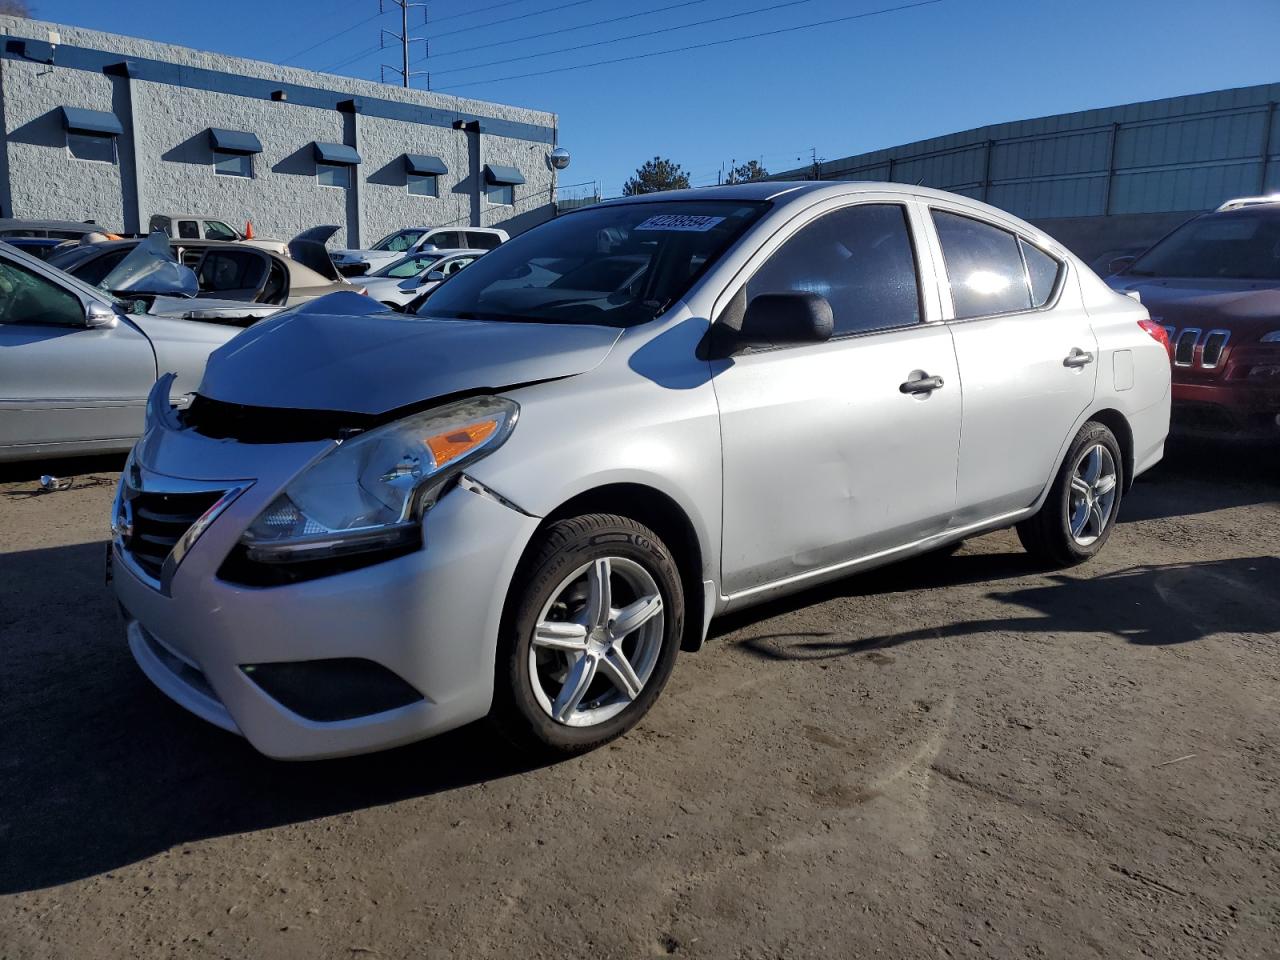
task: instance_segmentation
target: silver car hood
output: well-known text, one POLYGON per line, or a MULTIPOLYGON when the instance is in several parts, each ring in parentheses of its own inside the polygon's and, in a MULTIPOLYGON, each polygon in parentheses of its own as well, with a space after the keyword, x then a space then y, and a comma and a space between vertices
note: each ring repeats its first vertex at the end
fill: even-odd
POLYGON ((336 411, 377 415, 452 394, 497 389, 585 373, 603 361, 623 331, 609 327, 572 324, 445 320, 395 313, 365 295, 337 293, 278 314, 250 328, 211 354, 198 394, 212 399, 249 406, 336 411))

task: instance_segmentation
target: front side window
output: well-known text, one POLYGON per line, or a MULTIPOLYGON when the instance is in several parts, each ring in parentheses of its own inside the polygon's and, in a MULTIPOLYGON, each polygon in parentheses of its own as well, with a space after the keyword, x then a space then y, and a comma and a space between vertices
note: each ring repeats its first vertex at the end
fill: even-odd
POLYGON ((68 131, 66 139, 68 149, 72 156, 78 159, 115 164, 116 160, 116 142, 114 136, 68 131))
POLYGON ((1124 273, 1131 276, 1265 280, 1280 280, 1280 216, 1257 210, 1243 210, 1194 219, 1180 227, 1141 256, 1124 273))
POLYGON ((458 257, 450 260, 444 264, 442 271, 445 276, 449 276, 473 262, 475 258, 469 257, 458 257))
POLYGON ((438 177, 433 174, 407 174, 407 191, 410 195, 429 197, 438 197, 438 177))
POLYGON ((514 204, 514 186, 509 184, 490 184, 487 188, 486 196, 489 203, 496 205, 510 205, 514 204))
POLYGON ((215 174, 248 178, 253 178, 252 155, 218 150, 213 150, 213 164, 215 174))
POLYGON ((375 272, 372 276, 400 279, 406 279, 419 276, 430 268, 440 257, 434 254, 421 254, 405 258, 375 272))
POLYGON ((108 274, 117 267, 127 254, 131 252, 131 248, 126 248, 109 251, 94 259, 75 271, 75 275, 84 282, 98 287, 108 274))
POLYGON ((79 298, 48 280, 7 259, 0 258, 0 323, 80 327, 85 325, 85 311, 79 298))
POLYGON ((435 231, 427 239, 427 243, 439 249, 453 249, 465 247, 466 243, 464 233, 457 231, 435 231))
POLYGON ((239 239, 237 232, 223 222, 210 220, 205 222, 205 230, 204 239, 226 241, 234 241, 239 239))
POLYGON ((349 189, 351 185, 351 168, 343 164, 337 164, 317 163, 317 181, 322 186, 343 189, 349 189))
POLYGON ((608 325, 626 327, 647 322, 662 314, 766 212, 769 203, 726 200, 674 200, 622 203, 584 209, 550 220, 498 246, 444 284, 421 307, 422 314, 441 318, 608 325))
POLYGON ((401 253, 406 252, 414 246, 423 235, 423 231, 404 230, 385 237, 373 246, 373 250, 401 253))
POLYGON ((956 319, 963 319, 1028 310, 1032 307, 1031 295, 1017 237, 1008 231, 976 219, 935 209, 932 216, 942 248, 956 319))
POLYGON ((896 204, 863 204, 828 213, 802 228, 779 248, 746 284, 747 302, 759 294, 798 292, 816 293, 824 297, 832 307, 835 336, 919 324, 921 313, 916 264, 905 208, 896 204))

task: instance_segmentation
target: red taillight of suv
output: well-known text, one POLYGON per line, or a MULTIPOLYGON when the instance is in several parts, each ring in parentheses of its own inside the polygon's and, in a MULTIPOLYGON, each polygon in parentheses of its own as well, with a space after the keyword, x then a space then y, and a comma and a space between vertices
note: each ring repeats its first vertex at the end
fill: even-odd
POLYGON ((1138 322, 1138 325, 1154 339, 1164 346, 1171 362, 1175 353, 1167 331, 1165 327, 1153 320, 1145 319, 1138 322))

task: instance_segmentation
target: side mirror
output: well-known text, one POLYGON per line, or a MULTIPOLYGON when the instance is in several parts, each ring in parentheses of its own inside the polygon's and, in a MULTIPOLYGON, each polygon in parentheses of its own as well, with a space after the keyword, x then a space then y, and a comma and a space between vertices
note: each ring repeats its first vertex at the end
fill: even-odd
POLYGON ((1109 274, 1116 274, 1126 269, 1136 261, 1137 257, 1134 255, 1126 255, 1114 258, 1109 262, 1107 267, 1109 274))
POLYGON ((436 270, 432 270, 426 275, 425 280, 429 282, 439 282, 445 280, 445 275, 442 271, 436 270))
POLYGON ((750 301, 743 315, 740 327, 733 338, 732 353, 747 347, 767 347, 826 342, 835 330, 832 308, 826 298, 814 293, 792 293, 760 294, 750 301))
POLYGON ((106 328, 115 327, 117 320, 117 314, 110 306, 99 302, 93 301, 86 305, 85 312, 85 327, 90 328, 106 328))

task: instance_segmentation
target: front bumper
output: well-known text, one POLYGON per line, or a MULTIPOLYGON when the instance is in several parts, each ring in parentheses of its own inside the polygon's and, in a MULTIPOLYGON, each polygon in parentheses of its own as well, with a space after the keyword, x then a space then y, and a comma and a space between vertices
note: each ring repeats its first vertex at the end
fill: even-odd
POLYGON ((1257 384, 1242 380, 1228 380, 1214 383, 1175 382, 1173 386, 1172 424, 1175 431, 1184 434, 1252 439, 1280 439, 1280 385, 1257 384))
MULTIPOLYGON (((430 736, 486 716, 492 701, 495 653, 503 605, 518 559, 539 521, 487 497, 458 487, 443 497, 424 519, 424 549, 359 569, 284 586, 248 587, 219 579, 217 571, 245 528, 297 470, 313 458, 315 450, 295 449, 293 458, 280 453, 289 448, 240 447, 239 469, 228 470, 235 445, 172 434, 147 468, 171 476, 178 461, 206 465, 226 476, 243 475, 258 451, 269 456, 256 480, 192 545, 162 592, 118 545, 113 547, 114 587, 126 615, 129 645, 141 668, 165 694, 204 719, 245 736, 260 752, 283 760, 332 757, 386 748, 430 736), (244 669, 245 665, 359 658, 386 668, 423 695, 420 700, 382 712, 331 722, 308 720, 271 697, 244 669), (222 448, 203 460, 183 458, 181 448, 193 444, 222 448)), ((142 455, 157 444, 150 434, 138 448, 142 455)))

